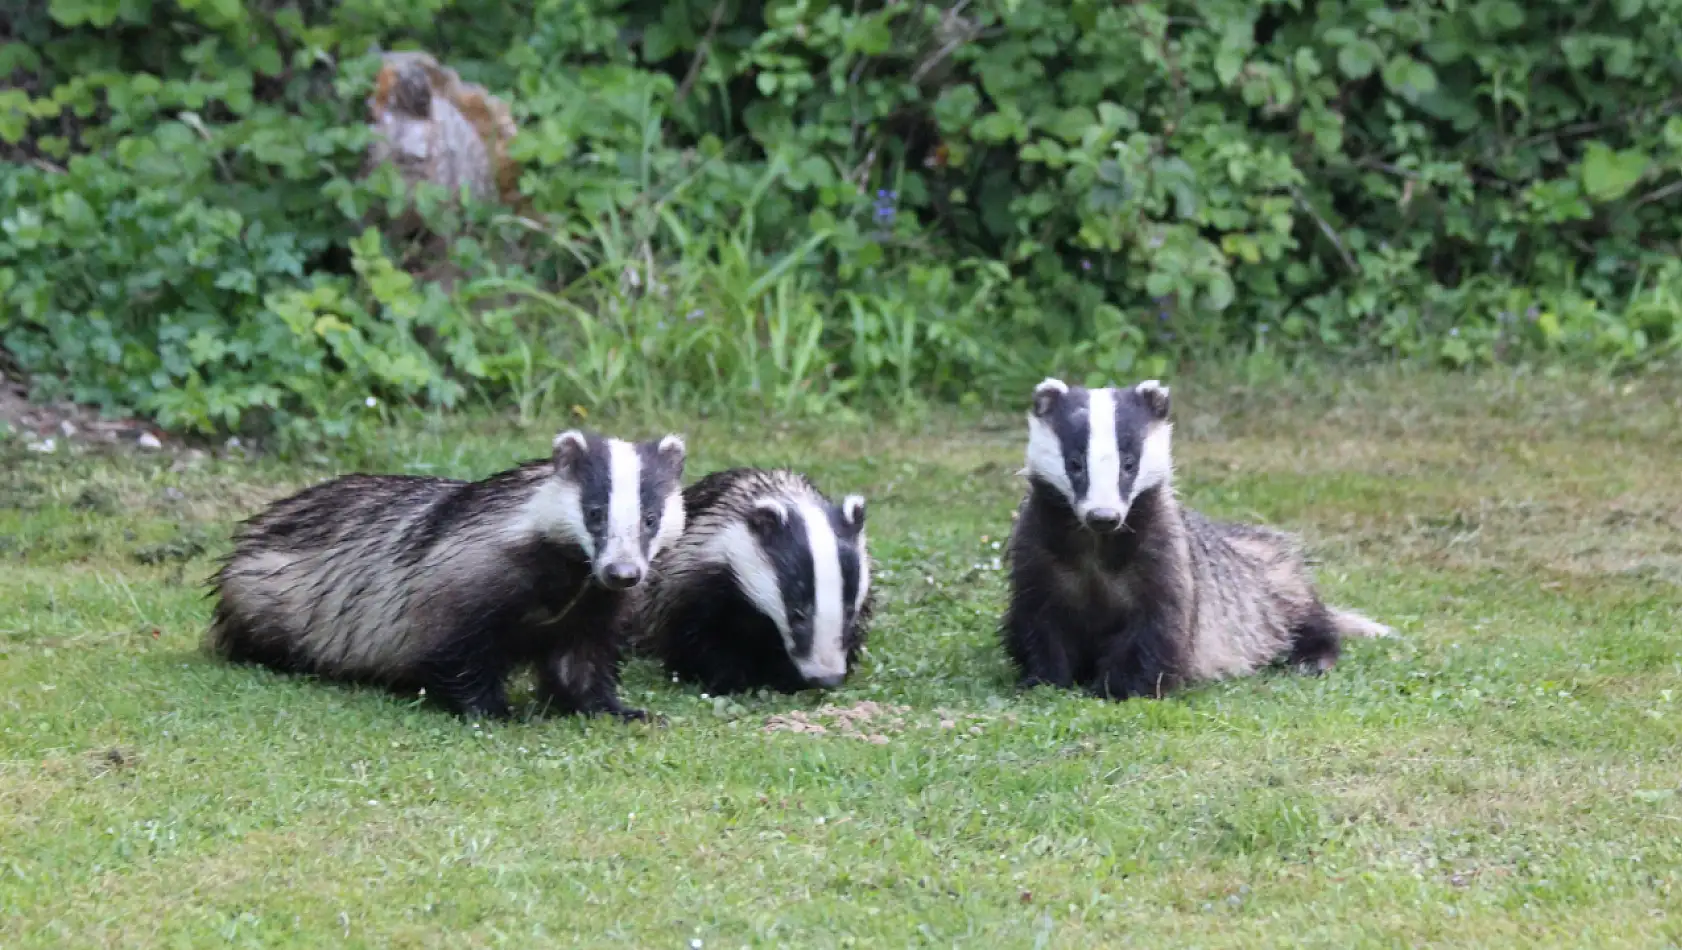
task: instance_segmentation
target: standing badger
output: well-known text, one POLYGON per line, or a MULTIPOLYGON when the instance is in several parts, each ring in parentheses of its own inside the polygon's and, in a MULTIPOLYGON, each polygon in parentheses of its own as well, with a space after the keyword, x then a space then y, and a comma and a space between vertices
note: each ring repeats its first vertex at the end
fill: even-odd
POLYGON ((1027 491, 1009 544, 1011 598, 1000 632, 1025 688, 1042 683, 1066 688, 1078 685, 1104 698, 1159 697, 1181 686, 1246 674, 1282 659, 1309 673, 1329 670, 1339 657, 1341 636, 1387 636, 1389 629, 1356 613, 1327 607, 1319 600, 1295 538, 1272 529, 1213 521, 1180 506, 1171 483, 1169 389, 1152 380, 1127 389, 1083 389, 1049 378, 1037 386, 1028 420, 1027 491))
POLYGON ((674 675, 721 694, 763 687, 785 692, 838 686, 844 681, 865 638, 873 602, 865 532, 865 500, 852 494, 835 506, 805 476, 792 471, 737 468, 710 474, 683 492, 688 522, 684 535, 656 559, 650 581, 635 593, 636 610, 629 615, 631 641, 638 652, 654 656, 674 675))
POLYGON ((651 558, 680 535, 684 526, 681 486, 686 449, 680 436, 635 443, 570 430, 555 437, 552 459, 530 461, 477 482, 414 476, 347 475, 283 499, 243 524, 232 552, 212 582, 217 604, 206 646, 224 659, 425 693, 459 714, 506 718, 511 713, 503 681, 517 664, 536 663, 542 698, 560 711, 641 719, 646 713, 622 706, 617 696, 620 658, 613 625, 629 591, 645 579, 651 558))

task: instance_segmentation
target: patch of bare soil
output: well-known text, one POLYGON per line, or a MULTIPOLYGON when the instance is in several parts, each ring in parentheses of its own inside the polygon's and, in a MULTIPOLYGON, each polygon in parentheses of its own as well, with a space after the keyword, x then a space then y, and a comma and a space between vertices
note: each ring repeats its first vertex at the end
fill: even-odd
POLYGON ((850 707, 839 707, 828 703, 809 713, 797 710, 769 717, 764 728, 766 734, 783 731, 816 735, 837 735, 859 739, 876 744, 889 743, 888 733, 903 731, 909 707, 877 703, 873 701, 862 701, 850 707))
POLYGON ((31 451, 53 453, 71 443, 76 443, 157 451, 165 446, 161 434, 142 420, 102 418, 98 410, 66 402, 43 404, 30 401, 23 383, 0 371, 0 422, 19 436, 31 451))
MULTIPOLYGON (((770 716, 763 727, 765 733, 789 732, 817 736, 835 736, 858 739, 875 744, 888 744, 891 737, 909 729, 937 729, 951 732, 960 740, 982 735, 987 724, 996 717, 975 713, 960 713, 942 708, 934 709, 932 717, 908 718, 911 710, 908 706, 879 703, 867 700, 848 706, 824 705, 810 712, 795 710, 770 716)), ((1016 718, 1007 713, 1004 718, 1014 726, 1016 718)))

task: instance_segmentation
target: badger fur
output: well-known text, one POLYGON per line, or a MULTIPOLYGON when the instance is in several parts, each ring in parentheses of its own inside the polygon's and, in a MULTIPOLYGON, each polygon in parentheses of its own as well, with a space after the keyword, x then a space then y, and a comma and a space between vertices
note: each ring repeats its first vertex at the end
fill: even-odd
POLYGON ((1180 506, 1171 482, 1169 389, 1152 380, 1127 388, 1085 389, 1048 378, 1036 388, 1030 413, 1026 473, 1029 484, 1009 543, 1010 599, 1000 632, 1024 688, 1043 683, 1065 688, 1080 686, 1104 698, 1157 697, 1184 685, 1243 675, 1282 659, 1305 671, 1322 672, 1336 664, 1342 636, 1386 636, 1390 629, 1356 613, 1325 606, 1318 597, 1296 538, 1270 528, 1213 521, 1180 506))
POLYGON ((652 557, 682 534, 684 519, 681 490, 686 447, 678 435, 635 443, 570 429, 554 438, 552 458, 527 462, 477 482, 431 477, 355 474, 334 479, 277 502, 242 524, 231 553, 211 583, 217 603, 205 645, 226 660, 419 691, 458 713, 503 718, 511 714, 503 680, 518 664, 536 664, 541 697, 557 711, 645 718, 618 701, 619 651, 613 628, 628 591, 645 580, 652 557))
POLYGON ((656 657, 671 674, 720 694, 763 687, 785 692, 839 686, 845 679, 865 638, 873 603, 865 529, 865 499, 847 495, 838 506, 825 497, 807 477, 794 471, 738 468, 712 473, 684 490, 687 527, 681 538, 657 557, 649 582, 636 593, 629 635, 636 651, 656 657))

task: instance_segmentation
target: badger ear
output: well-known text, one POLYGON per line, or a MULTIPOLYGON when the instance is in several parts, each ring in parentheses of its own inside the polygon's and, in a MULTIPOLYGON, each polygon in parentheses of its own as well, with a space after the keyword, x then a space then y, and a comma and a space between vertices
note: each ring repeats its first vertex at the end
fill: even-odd
POLYGON ((866 501, 864 497, 856 494, 846 496, 843 500, 841 508, 843 516, 847 524, 856 531, 864 527, 866 516, 866 501))
POLYGON ((687 456, 686 444, 683 438, 676 434, 668 434, 658 442, 657 451, 666 462, 673 467, 681 480, 687 456))
POLYGON ((1043 417, 1048 414, 1057 403, 1068 392, 1069 386, 1059 379, 1048 377, 1035 387, 1033 399, 1033 412, 1035 416, 1043 417))
POLYGON ((763 498, 753 503, 746 515, 746 521, 750 530, 757 535, 763 537, 771 535, 786 525, 788 518, 788 510, 780 500, 773 498, 763 498))
POLYGON ((1147 380, 1136 385, 1135 390, 1142 398, 1154 417, 1159 421, 1167 419, 1171 406, 1170 391, 1168 387, 1164 386, 1157 380, 1147 380))
POLYGON ((574 429, 564 431, 558 434, 553 441, 553 462, 558 469, 566 470, 573 467, 587 455, 589 449, 587 436, 581 431, 574 429))

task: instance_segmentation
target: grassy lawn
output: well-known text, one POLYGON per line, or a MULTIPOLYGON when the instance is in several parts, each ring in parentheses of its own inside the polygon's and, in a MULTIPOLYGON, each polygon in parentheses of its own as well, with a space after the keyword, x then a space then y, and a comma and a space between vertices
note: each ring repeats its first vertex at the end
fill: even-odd
POLYGON ((476 727, 400 698, 219 665, 197 653, 208 610, 203 584, 234 520, 267 500, 349 466, 479 476, 545 449, 554 429, 480 420, 394 433, 388 443, 311 466, 160 455, 31 454, 0 445, 0 947, 119 946, 1061 947, 1666 946, 1682 939, 1682 384, 1366 374, 1279 391, 1182 381, 1175 387, 1180 492, 1206 513, 1264 520, 1305 533, 1327 596, 1398 627, 1398 640, 1353 642, 1335 672, 1314 680, 1275 672, 1162 701, 1115 704, 1046 691, 1016 695, 993 632, 1005 591, 995 560, 1017 496, 1025 427, 1018 414, 946 416, 893 426, 784 429, 685 422, 693 476, 730 463, 797 463, 833 493, 866 493, 881 601, 868 655, 848 687, 834 694, 716 700, 666 682, 648 664, 627 666, 625 695, 669 717, 665 727, 554 719, 476 727))

